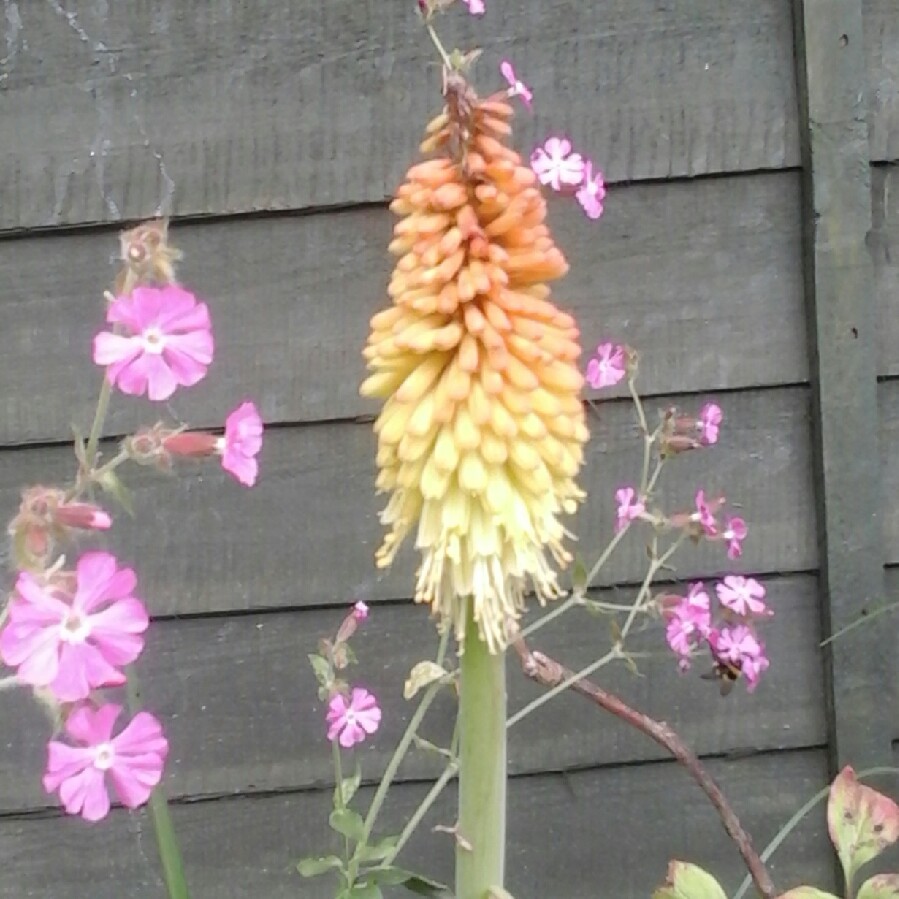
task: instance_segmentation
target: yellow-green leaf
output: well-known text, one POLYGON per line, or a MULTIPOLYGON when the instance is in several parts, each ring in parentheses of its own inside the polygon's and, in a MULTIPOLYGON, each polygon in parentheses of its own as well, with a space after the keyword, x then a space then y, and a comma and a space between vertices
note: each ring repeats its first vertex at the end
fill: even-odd
POLYGON ((669 863, 666 882, 653 893, 653 899, 727 899, 726 894, 712 875, 695 865, 675 860, 669 863))
POLYGON ((860 888, 855 899, 899 899, 899 874, 881 874, 868 879, 860 888))

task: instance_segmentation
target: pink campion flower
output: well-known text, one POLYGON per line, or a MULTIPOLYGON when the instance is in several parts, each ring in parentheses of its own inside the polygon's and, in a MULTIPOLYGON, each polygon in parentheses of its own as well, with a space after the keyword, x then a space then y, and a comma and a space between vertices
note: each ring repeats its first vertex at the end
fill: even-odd
MULTIPOLYGON (((700 638, 703 636, 697 621, 692 618, 675 615, 668 622, 666 628, 666 640, 669 646, 677 655, 685 658, 690 656, 698 645, 700 638)), ((682 669, 688 667, 682 665, 682 669)))
POLYGON ((759 641, 750 628, 744 625, 739 625, 734 627, 723 627, 719 630, 712 631, 709 637, 709 643, 716 660, 736 669, 746 678, 748 691, 752 692, 757 685, 761 675, 770 665, 765 653, 764 644, 759 641))
POLYGON ((599 389, 619 383, 626 375, 625 347, 607 341, 599 345, 594 356, 590 360, 587 367, 585 376, 588 383, 593 389, 599 389))
POLYGON ((576 194, 576 199, 589 219, 596 220, 601 216, 603 211, 603 200, 606 194, 604 178, 602 172, 598 170, 594 174, 592 161, 586 160, 582 184, 576 194))
POLYGON ((485 12, 485 5, 483 0, 463 0, 463 2, 468 8, 471 15, 483 15, 485 12))
POLYGON ((509 97, 520 96, 529 110, 532 106, 533 96, 532 90, 528 86, 518 79, 511 62, 507 60, 503 60, 500 66, 501 73, 509 85, 509 97))
POLYGON ((674 605, 667 608, 668 623, 666 627, 666 639, 671 649, 680 656, 689 656, 702 639, 708 638, 711 628, 711 609, 710 599, 701 581, 691 584, 687 595, 674 605))
POLYGON ((766 594, 765 587, 755 579, 741 576, 732 575, 724 578, 723 582, 716 585, 716 592, 719 600, 724 607, 743 617, 756 616, 768 616, 773 615, 773 611, 767 607, 764 601, 766 594))
POLYGON ((94 337, 93 358, 95 363, 106 367, 107 379, 124 393, 131 395, 147 395, 150 400, 163 401, 169 398, 179 386, 193 386, 205 376, 213 357, 213 340, 207 304, 198 303, 194 295, 177 284, 162 287, 140 286, 127 296, 118 297, 108 306, 106 322, 123 327, 124 334, 102 331, 94 337))
POLYGON ((700 489, 695 495, 696 511, 691 515, 691 520, 700 524, 704 533, 708 536, 715 536, 717 533, 717 524, 712 506, 705 498, 704 490, 700 489))
POLYGON ((742 542, 748 534, 748 530, 744 520, 739 517, 733 517, 728 519, 724 530, 721 537, 728 543, 727 554, 729 558, 733 560, 739 558, 742 554, 742 542))
POLYGON ((697 424, 697 428, 700 434, 700 442, 707 446, 715 444, 718 440, 719 434, 719 428, 723 417, 723 413, 719 406, 713 403, 707 403, 702 407, 697 424))
POLYGON ((355 620, 360 623, 366 620, 369 614, 369 608, 367 604, 361 600, 354 603, 352 614, 355 620))
POLYGON ((542 184, 549 185, 556 191, 562 190, 564 186, 578 187, 582 182, 584 173, 584 161, 581 155, 572 151, 572 145, 568 139, 553 136, 546 139, 545 143, 533 151, 530 158, 531 167, 542 184))
POLYGON ((349 703, 343 694, 337 693, 330 701, 327 716, 329 727, 327 736, 330 741, 338 740, 341 747, 348 748, 365 740, 366 736, 374 733, 378 728, 382 714, 375 697, 363 688, 353 688, 349 703))
POLYGON ((119 800, 128 808, 137 808, 147 801, 154 787, 160 782, 169 747, 160 723, 155 717, 145 712, 139 712, 117 736, 112 736, 113 727, 122 709, 116 704, 106 704, 95 710, 86 704, 76 708, 67 719, 65 729, 75 746, 54 740, 49 741, 47 767, 42 781, 48 794, 57 791, 67 814, 80 815, 89 822, 99 821, 109 813, 110 799, 106 779, 108 774, 119 800))
POLYGON ((227 417, 224 437, 220 438, 217 448, 222 456, 222 467, 236 477, 238 481, 248 487, 254 485, 258 475, 258 461, 256 457, 260 451, 262 446, 263 424, 261 417, 255 405, 251 402, 245 402, 227 417))
POLYGON ((61 702, 73 702, 86 698, 93 689, 124 684, 126 678, 120 669, 137 658, 144 647, 143 633, 150 623, 143 602, 131 595, 136 586, 136 576, 131 568, 118 569, 115 557, 105 552, 96 551, 83 554, 78 561, 71 593, 58 584, 44 584, 28 571, 19 574, 8 610, 8 620, 0 635, 0 657, 7 665, 16 668, 18 680, 33 686, 46 688, 61 702))
POLYGON ((645 505, 641 499, 636 495, 636 491, 630 487, 622 487, 617 490, 615 496, 618 504, 617 517, 615 528, 616 532, 620 531, 627 523, 636 519, 645 512, 645 505))

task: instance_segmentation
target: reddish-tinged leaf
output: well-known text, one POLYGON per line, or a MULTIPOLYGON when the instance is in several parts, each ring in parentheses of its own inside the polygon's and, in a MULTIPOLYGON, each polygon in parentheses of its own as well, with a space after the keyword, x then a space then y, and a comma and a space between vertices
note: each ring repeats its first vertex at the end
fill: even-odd
POLYGON ((882 874, 873 877, 863 883, 857 894, 856 899, 899 899, 899 874, 882 874))
POLYGON ((675 860, 669 863, 666 882, 653 893, 652 899, 727 899, 726 895, 713 876, 695 865, 675 860))
POLYGON ((831 839, 838 852, 847 882, 851 885, 858 870, 899 838, 899 807, 893 800, 858 782, 853 769, 847 765, 836 778, 831 786, 827 812, 828 828, 831 839))

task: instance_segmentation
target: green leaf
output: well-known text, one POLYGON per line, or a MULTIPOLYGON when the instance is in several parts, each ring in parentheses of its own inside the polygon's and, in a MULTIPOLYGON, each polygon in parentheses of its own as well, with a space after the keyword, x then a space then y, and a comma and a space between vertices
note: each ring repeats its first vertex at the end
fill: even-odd
POLYGON ((808 886, 800 886, 789 891, 777 897, 777 899, 840 899, 830 893, 808 886))
POLYGON ((394 866, 381 866, 373 868, 367 869, 362 873, 367 882, 376 883, 383 886, 391 886, 402 885, 413 876, 409 872, 394 866))
POLYGON ((330 683, 332 679, 332 670, 329 661, 325 658, 311 652, 308 656, 316 678, 323 687, 327 687, 330 683))
POLYGON ((331 870, 342 868, 343 864, 342 860, 335 856, 326 856, 324 857, 308 857, 301 860, 297 865, 297 871, 304 877, 309 878, 318 876, 331 870))
POLYGON ((335 807, 340 807, 347 806, 350 802, 359 788, 361 781, 361 769, 357 758, 354 773, 349 777, 344 778, 340 785, 335 787, 334 798, 334 803, 335 807))
POLYGON ((494 886, 488 890, 488 899, 514 899, 514 897, 507 891, 503 888, 494 886))
POLYGON ((349 899, 383 899, 383 895, 380 888, 377 884, 365 882, 367 883, 356 883, 346 894, 349 899))
POLYGON ((443 667, 432 661, 423 661, 415 664, 411 670, 408 678, 405 683, 403 693, 405 699, 410 700, 422 689, 434 682, 440 681, 447 673, 443 667))
POLYGON ((86 455, 86 442, 83 434, 76 424, 70 425, 73 436, 74 446, 74 452, 81 469, 88 470, 88 465, 86 455))
POLYGON ((695 865, 675 860, 670 862, 667 874, 666 884, 656 890, 653 894, 653 899, 727 899, 726 894, 712 875, 695 865))
POLYGON ((392 851, 396 845, 399 839, 398 835, 384 838, 374 845, 360 846, 357 855, 362 862, 379 861, 387 857, 392 851))
POLYGON ((846 765, 831 785, 827 811, 828 831, 839 856, 847 883, 851 885, 859 869, 899 838, 899 807, 894 801, 871 788, 859 783, 853 769, 846 765))
POLYGON ((185 874, 179 843, 172 823, 166 798, 159 786, 151 794, 149 803, 159 854, 162 864, 169 899, 191 899, 185 874))
POLYGON ((342 808, 344 809, 336 809, 329 815, 329 824, 331 828, 340 834, 358 843, 363 837, 364 831, 364 822, 361 816, 356 812, 350 809, 342 808))
POLYGON ((580 554, 576 554, 571 571, 571 579, 573 591, 576 595, 581 595, 586 592, 588 586, 587 582, 588 574, 589 573, 583 558, 580 554))
POLYGON ((410 874, 409 878, 403 882, 403 886, 410 892, 433 899, 457 899, 452 891, 444 885, 420 875, 410 874))
POLYGON ((130 492, 115 472, 108 470, 99 480, 99 484, 102 490, 113 497, 125 511, 132 519, 135 515, 132 497, 130 492))
POLYGON ((857 894, 856 899, 899 899, 899 874, 882 874, 873 877, 863 883, 857 894))

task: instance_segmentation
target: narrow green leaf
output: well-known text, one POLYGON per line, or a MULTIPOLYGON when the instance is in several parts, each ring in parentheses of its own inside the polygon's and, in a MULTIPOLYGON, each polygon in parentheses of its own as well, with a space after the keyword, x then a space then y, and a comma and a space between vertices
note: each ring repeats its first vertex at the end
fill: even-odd
POLYGON ((669 863, 666 884, 654 891, 652 899, 727 899, 726 894, 713 876, 696 865, 675 860, 669 863))
POLYGON ((319 876, 328 871, 341 868, 343 864, 342 860, 335 856, 327 856, 325 857, 308 857, 301 860, 296 867, 298 872, 304 877, 309 878, 319 876))
POLYGON ((383 894, 379 886, 373 883, 357 883, 346 895, 352 899, 383 899, 383 894))
POLYGON ((86 455, 86 442, 83 434, 76 424, 71 424, 71 430, 73 435, 74 447, 74 453, 81 469, 86 470, 88 467, 86 455))
POLYGON ((403 884, 413 876, 409 872, 394 866, 381 866, 367 869, 362 873, 367 882, 376 883, 382 886, 394 886, 403 884))
POLYGON ((399 839, 398 835, 384 838, 374 845, 370 845, 359 848, 358 854, 360 861, 366 862, 379 861, 387 857, 395 847, 399 839))
POLYGON ((329 824, 332 829, 351 840, 358 842, 362 840, 364 833, 364 822, 361 816, 356 812, 350 809, 344 808, 334 810, 329 817, 329 824))
POLYGON ((335 807, 347 806, 350 802, 359 788, 361 781, 361 770, 359 762, 357 757, 353 775, 344 778, 340 785, 335 787, 334 798, 334 803, 335 807))
POLYGON ((311 652, 308 656, 316 678, 320 684, 324 687, 328 686, 332 678, 332 673, 331 666, 327 659, 311 652))
POLYGON ((584 560, 580 554, 576 554, 571 570, 571 579, 573 592, 577 595, 581 595, 586 592, 588 586, 587 582, 588 570, 584 560))
POLYGON ((149 804, 169 899, 190 899, 179 846, 172 823, 166 799, 160 788, 156 788, 151 795, 149 804))
POLYGON ((132 519, 135 515, 133 501, 130 492, 115 472, 109 470, 100 478, 99 483, 102 490, 113 497, 125 511, 132 519))

